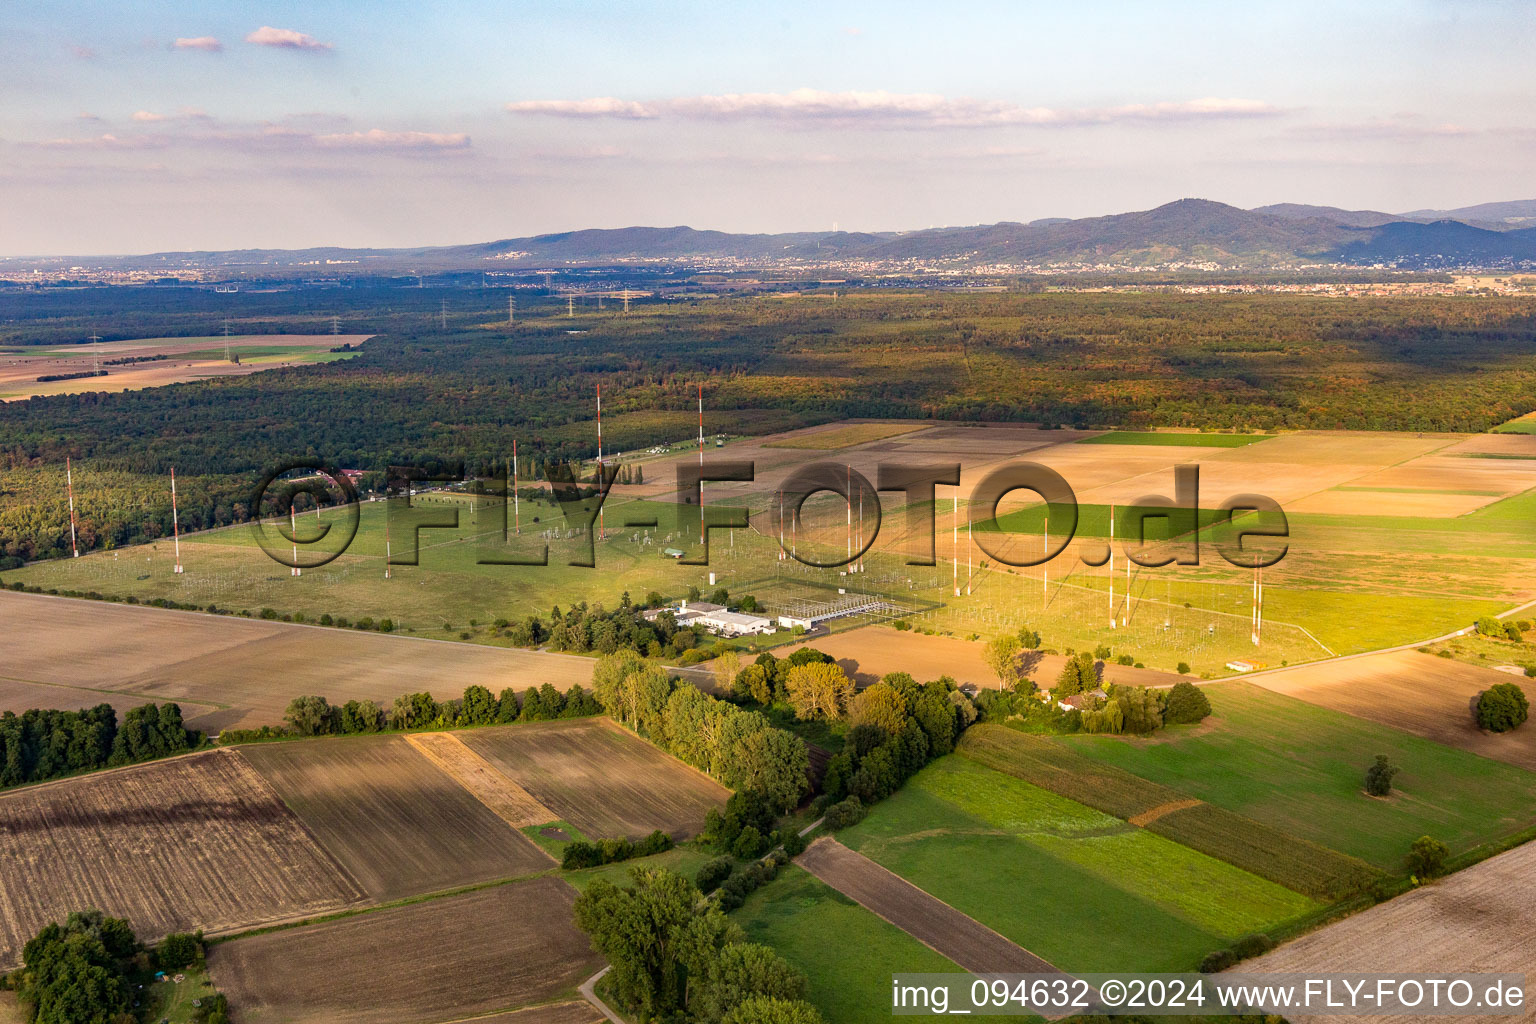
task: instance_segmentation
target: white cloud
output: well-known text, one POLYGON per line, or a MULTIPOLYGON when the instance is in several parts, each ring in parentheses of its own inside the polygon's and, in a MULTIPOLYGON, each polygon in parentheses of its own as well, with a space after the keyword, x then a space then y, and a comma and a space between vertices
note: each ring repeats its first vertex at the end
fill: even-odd
POLYGON ((218 38, 210 36, 201 36, 199 37, 178 37, 172 44, 173 49, 198 50, 208 52, 219 52, 223 50, 223 45, 218 38))
POLYGON ((313 136, 314 142, 321 147, 334 148, 386 149, 409 150, 450 150, 469 149, 471 140, 466 133, 439 133, 415 131, 386 131, 379 129, 372 129, 366 132, 339 133, 313 136))
POLYGON ((164 115, 145 110, 138 110, 132 116, 132 120, 136 122, 147 123, 159 122, 167 119, 164 115))
POLYGON ((333 44, 320 41, 307 34, 293 30, 262 26, 244 38, 247 43, 268 47, 312 51, 329 51, 334 49, 333 44))
POLYGON ((631 101, 623 101, 609 96, 577 100, 545 100, 512 102, 505 105, 508 111, 515 114, 539 114, 570 118, 618 118, 641 119, 659 116, 654 105, 631 101))
POLYGON ((122 137, 109 133, 88 138, 55 138, 39 144, 42 148, 59 149, 100 149, 105 150, 162 148, 168 143, 163 137, 146 135, 122 137))
POLYGON ((903 126, 972 127, 1019 125, 1085 125, 1123 122, 1221 119, 1269 116, 1280 113, 1279 108, 1259 100, 1209 97, 1186 101, 1170 101, 1103 108, 1066 108, 1028 107, 1009 102, 921 93, 894 93, 882 90, 833 92, 808 89, 778 93, 740 93, 686 97, 649 101, 628 101, 610 97, 570 100, 519 101, 506 104, 508 112, 568 118, 651 119, 669 117, 715 120, 763 118, 783 120, 849 122, 903 126))

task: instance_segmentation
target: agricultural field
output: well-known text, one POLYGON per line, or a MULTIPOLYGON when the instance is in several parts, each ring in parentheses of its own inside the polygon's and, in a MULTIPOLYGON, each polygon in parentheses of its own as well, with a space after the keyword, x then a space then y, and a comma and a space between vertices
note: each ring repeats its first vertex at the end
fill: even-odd
POLYGON ((808 996, 829 1020, 841 1024, 881 1024, 890 1019, 890 976, 897 972, 949 973, 961 971, 959 966, 793 864, 783 869, 775 882, 754 892, 732 916, 752 940, 770 945, 808 978, 808 996))
POLYGON ((0 964, 14 965, 23 944, 45 923, 87 906, 127 919, 143 939, 153 940, 173 931, 230 931, 336 910, 361 903, 365 893, 321 847, 266 783, 237 753, 215 751, 19 789, 0 795, 0 964))
POLYGON ((984 724, 970 728, 957 748, 962 757, 1114 816, 1322 902, 1332 902, 1353 895, 1378 878, 1380 874, 1364 862, 1084 756, 1064 744, 1004 727, 984 724))
MULTIPOLYGON (((647 462, 645 483, 616 485, 603 513, 605 535, 594 542, 597 571, 567 563, 585 557, 588 542, 550 502, 521 502, 521 533, 504 540, 502 503, 448 491, 417 495, 409 512, 395 502, 394 557, 404 558, 411 523, 457 513, 458 527, 422 529, 418 565, 396 565, 384 580, 386 502, 363 502, 357 538, 337 560, 296 578, 259 551, 248 526, 184 537, 185 574, 173 574, 171 544, 153 544, 36 564, 3 575, 28 585, 296 615, 390 618, 400 633, 495 646, 509 643, 493 621, 539 615, 580 600, 614 606, 623 594, 681 596, 692 586, 712 590, 709 578, 777 613, 832 600, 838 589, 886 602, 886 614, 832 623, 835 632, 898 616, 923 632, 985 638, 1028 625, 1053 649, 1109 647, 1161 672, 1187 662, 1198 676, 1219 677, 1235 657, 1273 667, 1422 641, 1536 598, 1536 542, 1526 525, 1536 503, 1536 436, 1314 432, 1253 435, 1263 442, 1234 447, 1199 447, 1202 564, 1143 568, 1126 558, 1125 509, 1151 494, 1172 494, 1173 467, 1191 460, 1189 446, 1124 442, 1104 433, 910 423, 911 430, 839 449, 834 458, 873 480, 882 461, 960 462, 963 494, 994 467, 1024 457, 1062 472, 1080 501, 1076 539, 1045 566, 1014 568, 999 564, 982 545, 1014 558, 1037 557, 1044 548, 1045 508, 1019 491, 999 508, 1002 534, 976 519, 990 512, 949 497, 916 511, 936 529, 936 566, 907 564, 927 547, 927 526, 915 533, 897 492, 887 492, 878 539, 853 574, 780 559, 773 489, 795 468, 823 456, 778 446, 831 432, 817 429, 736 441, 713 455, 755 462, 756 482, 706 484, 708 504, 749 508, 752 528, 712 534, 709 567, 679 564, 660 552, 674 546, 698 555, 699 544, 677 505, 673 469, 697 456, 683 449, 647 462), (1289 541, 1284 560, 1263 573, 1263 627, 1253 630, 1254 572, 1224 562, 1217 550, 1237 529, 1214 522, 1221 501, 1256 489, 1277 500, 1288 515, 1289 541), (1119 519, 1113 566, 1088 564, 1102 557, 1113 506, 1119 519), (536 556, 548 546, 548 566, 483 565, 484 559, 536 556)), ((784 542, 806 556, 843 555, 848 545, 845 503, 824 493, 807 504, 808 518, 784 542)), ((342 516, 327 510, 299 523, 303 535, 342 516)), ((875 533, 874 509, 855 515, 854 535, 875 533)), ((1154 546, 1167 543, 1166 528, 1153 518, 1147 536, 1154 546)), ((1233 438, 1230 434, 1156 433, 1152 437, 1233 438)))
POLYGON ((838 834, 843 843, 1063 970, 1182 970, 1241 935, 1270 928, 1312 912, 1319 904, 1304 896, 1123 821, 956 755, 932 763, 895 795, 875 806, 866 820, 838 834))
MULTIPOLYGON (((1445 972, 1449 964, 1461 969, 1492 973, 1521 973, 1526 974, 1525 1009, 1518 1019, 1532 1020, 1536 983, 1529 970, 1536 957, 1536 900, 1532 900, 1530 880, 1536 868, 1536 843, 1528 843, 1303 936, 1241 966, 1244 972, 1375 972, 1387 965, 1397 974, 1445 972)), ((1315 1016, 1286 1014, 1296 1024, 1319 1022, 1376 1022, 1402 1024, 1423 1020, 1422 1016, 1315 1016)), ((1516 1020, 1512 1016, 1492 1016, 1480 1019, 1516 1020)))
POLYGON ((271 785, 327 851, 339 861, 371 898, 386 900, 540 872, 555 865, 549 857, 420 752, 402 735, 374 735, 246 745, 236 749, 271 785))
POLYGON ((356 351, 332 352, 345 344, 355 349, 372 335, 290 335, 286 334, 159 338, 0 349, 0 401, 14 401, 37 396, 127 391, 224 376, 249 374, 276 367, 337 361, 356 355, 356 351), (37 377, 64 375, 105 369, 106 375, 39 383, 37 377))
POLYGON ((1263 435, 1172 431, 1152 432, 1141 432, 1116 430, 1080 439, 1078 443, 1093 444, 1115 444, 1217 448, 1236 448, 1267 439, 1263 435))
POLYGON ((797 432, 792 436, 779 440, 765 442, 766 447, 814 450, 835 450, 887 439, 927 428, 923 423, 855 423, 797 432))
POLYGON ((1085 756, 1386 869, 1397 872, 1412 841, 1424 833, 1438 838, 1458 853, 1536 824, 1536 773, 1234 680, 1205 687, 1215 713, 1197 729, 1163 731, 1148 739, 1077 735, 1053 740, 1085 756), (1391 797, 1376 800, 1363 794, 1364 772, 1376 754, 1386 754, 1400 770, 1391 797))
POLYGON ((567 1004, 577 985, 602 965, 573 921, 574 889, 553 877, 496 886, 434 900, 378 910, 302 927, 278 930, 216 944, 209 954, 209 972, 245 1024, 434 1024, 549 1002, 558 1007, 545 1015, 492 1017, 513 1022, 556 1021, 585 1024, 597 1015, 574 1012, 567 1004))
POLYGON ((1484 732, 1476 726, 1475 709, 1478 696, 1493 685, 1510 682, 1520 686, 1531 700, 1536 700, 1536 681, 1494 669, 1410 650, 1383 653, 1266 673, 1252 679, 1256 686, 1371 721, 1536 772, 1536 733, 1523 729, 1501 734, 1484 732))
POLYGON ((517 783, 554 814, 550 817, 571 823, 588 838, 642 837, 657 828, 682 839, 700 831, 709 808, 722 806, 730 792, 706 776, 629 733, 605 717, 474 730, 459 733, 466 746, 517 783))
POLYGON ((468 684, 521 690, 548 682, 562 690, 590 682, 592 660, 567 655, 437 642, 380 634, 5 592, 0 592, 0 617, 7 625, 5 678, 0 680, 0 710, 84 707, 106 702, 121 710, 151 701, 178 701, 189 726, 215 735, 220 729, 280 724, 289 701, 302 694, 319 694, 338 704, 350 699, 371 699, 385 706, 400 694, 429 690, 438 700, 460 696, 468 684))

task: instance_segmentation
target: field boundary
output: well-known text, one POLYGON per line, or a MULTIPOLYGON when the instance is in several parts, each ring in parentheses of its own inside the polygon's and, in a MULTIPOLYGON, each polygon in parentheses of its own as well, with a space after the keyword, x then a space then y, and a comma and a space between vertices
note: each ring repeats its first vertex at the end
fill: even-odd
POLYGON ((946 958, 974 973, 1021 973, 1066 974, 1049 962, 831 837, 823 836, 815 841, 794 861, 809 873, 946 958))

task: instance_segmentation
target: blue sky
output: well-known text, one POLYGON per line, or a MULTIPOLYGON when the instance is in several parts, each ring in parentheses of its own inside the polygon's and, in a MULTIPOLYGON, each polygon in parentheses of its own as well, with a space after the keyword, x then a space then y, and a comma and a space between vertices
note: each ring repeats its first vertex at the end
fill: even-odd
POLYGON ((890 229, 1120 212, 1194 195, 1249 206, 1286 200, 1392 211, 1530 197, 1536 144, 1536 14, 1520 3, 916 4, 401 3, 161 3, 76 1, 6 5, 0 19, 0 179, 9 207, 0 222, 0 255, 206 248, 443 244, 594 226, 682 223, 729 230, 890 229))

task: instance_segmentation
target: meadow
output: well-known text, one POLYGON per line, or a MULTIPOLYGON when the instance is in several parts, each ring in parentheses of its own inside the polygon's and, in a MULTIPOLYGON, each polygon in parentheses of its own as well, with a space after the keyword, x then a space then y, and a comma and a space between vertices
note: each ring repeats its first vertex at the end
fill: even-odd
POLYGON ((1536 773, 1233 680, 1205 687, 1215 714, 1196 731, 1170 730, 1151 739, 1069 736, 1054 740, 1083 755, 1397 873, 1411 842, 1425 833, 1441 840, 1458 853, 1536 824, 1536 773), (1376 799, 1363 793, 1364 772, 1377 754, 1385 754, 1400 768, 1391 797, 1376 799))
POLYGON ((770 945, 808 978, 808 996, 828 1020, 846 1024, 879 1024, 890 1019, 890 976, 896 972, 953 973, 960 967, 796 866, 787 866, 775 882, 756 891, 730 916, 745 930, 750 940, 770 945))
POLYGON ((839 838, 851 847, 1066 971, 1191 969, 1207 953, 1243 935, 1275 926, 1316 909, 1318 904, 1304 896, 1127 823, 959 756, 936 761, 839 838))

